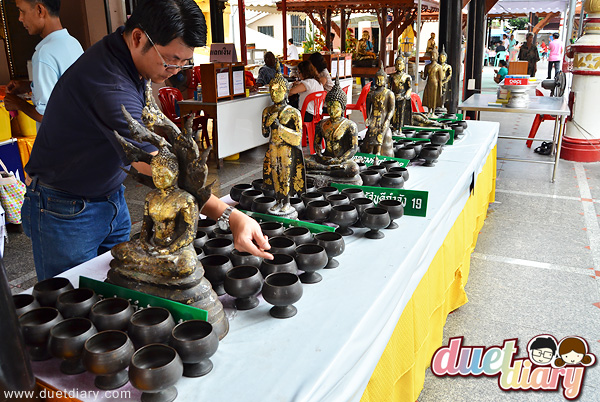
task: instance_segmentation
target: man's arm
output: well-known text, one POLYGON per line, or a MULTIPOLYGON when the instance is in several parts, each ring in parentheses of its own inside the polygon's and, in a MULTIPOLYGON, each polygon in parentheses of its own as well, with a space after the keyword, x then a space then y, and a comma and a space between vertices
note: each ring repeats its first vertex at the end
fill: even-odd
POLYGON ((43 115, 39 114, 34 106, 25 100, 16 95, 10 93, 6 93, 4 101, 6 110, 13 111, 21 111, 34 120, 38 122, 42 122, 43 115))

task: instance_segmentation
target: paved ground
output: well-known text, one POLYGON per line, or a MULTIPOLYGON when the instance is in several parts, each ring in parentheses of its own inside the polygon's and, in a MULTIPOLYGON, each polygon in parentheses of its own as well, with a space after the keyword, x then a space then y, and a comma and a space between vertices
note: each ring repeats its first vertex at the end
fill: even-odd
MULTIPOLYGON (((556 182, 550 184, 551 166, 499 161, 496 200, 491 206, 471 262, 470 277, 466 289, 470 302, 449 316, 444 333, 444 344, 449 337, 464 336, 465 345, 501 345, 504 339, 518 338, 521 357, 529 339, 538 334, 551 334, 558 339, 568 335, 582 336, 589 342, 592 352, 600 357, 600 232, 598 220, 600 212, 600 163, 585 164, 561 161, 556 182)), ((499 389, 496 378, 436 378, 428 369, 424 388, 419 398, 421 402, 458 401, 553 401, 564 400, 559 392, 520 392, 504 393, 499 389)), ((30 241, 21 233, 10 233, 6 244, 4 262, 15 293, 36 283, 30 241)), ((264 148, 258 148, 242 154, 238 161, 226 162, 224 168, 211 174, 216 196, 225 195, 234 184, 260 178, 264 148)), ((502 134, 526 136, 533 120, 533 115, 507 115, 499 113, 483 113, 480 119, 500 121, 502 134)), ((126 197, 135 228, 139 227, 146 189, 127 179, 126 197)), ((521 141, 499 140, 498 156, 537 158, 547 160, 551 157, 537 155, 521 141)), ((586 373, 581 401, 600 401, 600 369, 596 365, 586 373)), ((496 91, 492 80, 493 68, 485 67, 483 91, 496 91)), ((552 122, 544 122, 537 136, 549 139, 552 133, 552 122)), ((360 112, 353 112, 352 117, 364 129, 360 112)), ((545 66, 541 62, 538 77, 545 77, 545 66)), ((354 87, 355 99, 361 89, 354 87)))
MULTIPOLYGON (((566 336, 579 336, 585 338, 594 354, 600 358, 600 206, 600 163, 576 163, 560 160, 556 183, 550 183, 551 166, 498 160, 496 202, 490 205, 487 218, 471 260, 471 268, 466 290, 469 302, 449 316, 444 331, 444 345, 453 337, 464 336, 463 345, 489 347, 502 344, 505 339, 518 338, 519 357, 527 356, 527 342, 538 334, 551 334, 558 340, 566 336)), ((424 387, 418 402, 533 401, 564 401, 561 391, 501 392, 497 377, 435 377, 428 368, 424 387)), ((534 116, 483 112, 480 119, 499 121, 501 135, 527 136, 534 116)), ((524 141, 498 140, 498 156, 548 160, 549 156, 542 156, 525 147, 524 141)), ((580 401, 600 401, 600 370, 597 364, 586 372, 580 401)), ((551 139, 553 122, 543 122, 538 136, 551 139)), ((491 68, 485 68, 484 88, 492 89, 491 68)), ((538 77, 545 77, 545 66, 540 62, 538 77)))

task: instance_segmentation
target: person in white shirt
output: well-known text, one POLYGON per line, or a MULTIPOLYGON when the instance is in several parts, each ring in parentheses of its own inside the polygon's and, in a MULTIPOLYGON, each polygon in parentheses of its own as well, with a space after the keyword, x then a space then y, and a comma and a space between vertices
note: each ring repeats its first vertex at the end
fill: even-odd
MULTIPOLYGON (((289 92, 289 95, 300 94, 297 105, 293 105, 290 98, 290 104, 301 111, 304 101, 309 94, 317 92, 324 91, 324 89, 319 79, 319 75, 317 71, 310 61, 301 61, 298 66, 299 75, 301 80, 294 82, 289 92)), ((304 117, 304 122, 311 122, 315 114, 316 115, 312 101, 307 107, 304 117)))
POLYGON ((299 58, 298 51, 296 47, 293 43, 293 39, 289 39, 288 42, 289 46, 287 48, 287 60, 298 60, 299 58))
POLYGON ((507 34, 504 34, 503 36, 503 40, 502 42, 504 46, 506 51, 508 51, 510 46, 510 41, 507 34))

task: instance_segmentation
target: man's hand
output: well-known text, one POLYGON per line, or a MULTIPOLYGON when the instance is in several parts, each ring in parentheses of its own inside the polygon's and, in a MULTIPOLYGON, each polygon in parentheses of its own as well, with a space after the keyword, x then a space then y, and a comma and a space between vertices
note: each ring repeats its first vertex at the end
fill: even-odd
POLYGON ((273 260, 273 255, 264 251, 270 249, 267 236, 263 234, 258 223, 253 219, 239 211, 233 210, 230 216, 230 229, 234 236, 234 242, 235 248, 239 251, 244 251, 269 260, 273 260))
POLYGON ((7 85, 7 90, 9 93, 17 95, 26 93, 30 92, 31 88, 31 86, 30 88, 31 83, 30 81, 22 80, 11 80, 7 85))
POLYGON ((23 110, 27 107, 28 103, 28 102, 16 95, 11 93, 6 93, 4 101, 6 110, 13 111, 23 110))

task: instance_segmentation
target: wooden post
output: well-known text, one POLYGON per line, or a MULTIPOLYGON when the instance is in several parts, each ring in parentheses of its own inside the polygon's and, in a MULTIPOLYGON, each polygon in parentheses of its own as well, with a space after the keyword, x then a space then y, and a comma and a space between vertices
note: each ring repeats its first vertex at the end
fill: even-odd
POLYGON ((286 0, 282 0, 281 2, 282 6, 282 19, 283 27, 282 25, 283 35, 283 58, 287 60, 287 45, 288 41, 287 32, 287 25, 286 4, 286 0))
POLYGON ((341 51, 342 53, 346 52, 346 35, 347 27, 346 14, 345 9, 341 9, 340 11, 341 21, 341 30, 340 34, 341 44, 341 51))
POLYGON ((331 25, 332 9, 328 8, 327 7, 326 14, 326 21, 325 26, 326 30, 325 39, 326 46, 329 50, 333 52, 333 44, 331 38, 331 25))
POLYGON ((245 12, 245 5, 244 0, 238 0, 239 27, 240 33, 240 44, 241 60, 246 66, 248 63, 247 57, 246 42, 246 35, 245 12))
POLYGON ((383 63, 385 68, 386 56, 386 49, 387 27, 387 8, 383 7, 381 10, 381 17, 379 18, 380 26, 380 30, 379 53, 379 60, 383 63))
MULTIPOLYGON (((390 59, 389 65, 394 65, 395 63, 395 58, 398 51, 398 42, 400 34, 399 29, 399 25, 397 22, 393 27, 393 50, 390 56, 389 61, 390 59)), ((393 13, 394 19, 395 22, 398 18, 399 14, 399 9, 395 8, 393 13)))

